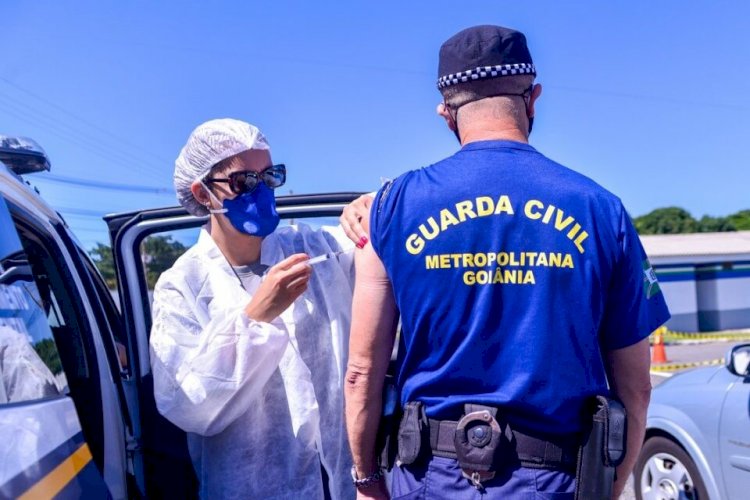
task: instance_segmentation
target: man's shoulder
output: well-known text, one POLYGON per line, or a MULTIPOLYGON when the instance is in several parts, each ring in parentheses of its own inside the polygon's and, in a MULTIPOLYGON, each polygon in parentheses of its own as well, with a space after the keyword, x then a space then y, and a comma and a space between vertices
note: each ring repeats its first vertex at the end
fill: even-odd
MULTIPOLYGON (((602 202, 608 202, 614 205, 621 204, 620 198, 583 173, 578 168, 567 166, 550 158, 532 147, 527 147, 516 151, 516 161, 536 171, 523 179, 525 183, 531 186, 547 187, 561 193, 566 192, 580 196, 595 198, 602 202)), ((410 170, 400 175, 382 187, 378 194, 384 196, 391 191, 421 187, 417 185, 444 169, 452 170, 458 168, 458 164, 468 160, 458 152, 431 164, 410 170)), ((480 155, 484 153, 491 155, 493 150, 474 151, 480 155)))
POLYGON ((540 161, 554 175, 551 179, 559 188, 561 184, 572 192, 592 197, 599 198, 616 204, 620 204, 620 199, 613 193, 588 176, 583 173, 576 167, 569 167, 549 158, 539 152, 540 161))

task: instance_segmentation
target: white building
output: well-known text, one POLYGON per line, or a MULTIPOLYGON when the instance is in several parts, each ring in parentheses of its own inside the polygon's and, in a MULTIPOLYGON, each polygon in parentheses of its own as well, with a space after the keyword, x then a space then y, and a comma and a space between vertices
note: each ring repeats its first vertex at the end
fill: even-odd
POLYGON ((674 331, 710 331, 743 328, 750 328, 750 231, 641 236, 641 240, 651 263, 655 270, 673 318, 666 325, 674 331))

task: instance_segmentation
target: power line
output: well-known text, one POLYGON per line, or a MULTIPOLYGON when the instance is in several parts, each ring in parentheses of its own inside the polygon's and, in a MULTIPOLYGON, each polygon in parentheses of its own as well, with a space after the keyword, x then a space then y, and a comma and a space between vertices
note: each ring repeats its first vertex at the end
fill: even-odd
POLYGON ((0 76, 0 81, 4 82, 8 85, 44 103, 57 109, 63 113, 96 130, 110 137, 131 148, 135 148, 149 155, 161 163, 169 163, 169 161, 149 151, 145 150, 141 147, 126 140, 95 124, 51 101, 22 87, 14 82, 4 77, 0 76))
POLYGON ((79 233, 100 234, 104 233, 105 236, 107 233, 106 229, 105 229, 101 231, 95 229, 79 228, 75 228, 74 231, 75 234, 79 233))
POLYGON ((85 135, 65 125, 60 126, 52 122, 58 121, 27 105, 7 101, 8 97, 0 95, 0 108, 19 119, 46 129, 50 133, 91 152, 105 159, 109 162, 116 163, 131 169, 137 169, 145 174, 154 175, 158 168, 146 168, 143 161, 129 153, 116 150, 85 135))
POLYGON ((52 208, 59 212, 72 214, 82 216, 97 217, 102 218, 109 212, 105 212, 87 209, 82 209, 78 208, 57 206, 52 208))
POLYGON ((65 219, 77 219, 81 221, 92 222, 101 222, 101 219, 95 219, 99 216, 72 213, 61 210, 57 211, 65 214, 65 219))
MULTIPOLYGON (((104 159, 109 163, 118 164, 126 168, 133 169, 139 166, 131 162, 124 161, 113 156, 111 153, 94 148, 80 142, 71 137, 63 131, 61 131, 42 125, 48 132, 68 142, 76 145, 104 159)), ((13 111, 6 108, 4 111, 9 114, 23 121, 39 126, 39 123, 22 114, 13 111)))
POLYGON ((68 226, 73 229, 73 232, 76 233, 80 229, 92 230, 108 232, 108 227, 102 221, 97 225, 83 225, 83 223, 96 222, 95 220, 77 220, 73 221, 69 215, 66 215, 65 218, 68 226))
MULTIPOLYGON (((356 62, 346 62, 321 59, 279 55, 269 55, 261 53, 254 53, 252 58, 262 61, 289 64, 301 64, 332 68, 342 70, 351 70, 377 72, 383 72, 402 75, 409 74, 416 76, 431 76, 435 74, 430 71, 404 67, 369 65, 356 62)), ((701 102, 671 97, 663 94, 653 95, 603 90, 599 88, 572 87, 549 84, 542 82, 546 88, 572 92, 603 95, 611 97, 666 102, 676 104, 748 111, 749 107, 734 103, 701 102)), ((151 50, 168 51, 195 54, 214 54, 207 48, 161 44, 151 44, 140 41, 127 40, 127 43, 114 40, 105 40, 112 45, 125 45, 129 47, 138 46, 151 50)), ((234 49, 225 53, 245 57, 248 53, 234 49)))
POLYGON ((100 189, 105 189, 119 191, 136 192, 163 195, 174 195, 172 188, 162 188, 150 186, 124 184, 96 181, 78 178, 48 174, 37 177, 40 181, 44 180, 83 187, 88 187, 100 189))
POLYGON ((99 140, 93 138, 88 134, 73 127, 69 124, 52 115, 45 111, 36 108, 26 103, 17 100, 7 95, 0 94, 0 99, 4 99, 4 105, 17 112, 24 113, 30 112, 34 114, 39 118, 46 121, 57 129, 73 136, 103 150, 109 154, 114 154, 122 156, 131 161, 135 161, 140 163, 149 164, 149 162, 129 152, 115 148, 99 140))
POLYGON ((683 105, 698 106, 714 108, 746 111, 750 110, 750 108, 737 104, 733 104, 710 102, 703 102, 693 101, 686 99, 673 98, 668 96, 658 96, 605 90, 600 88, 588 88, 564 86, 549 84, 544 84, 545 87, 566 92, 582 93, 596 95, 637 100, 648 100, 652 101, 683 105))
MULTIPOLYGON (((322 67, 328 67, 339 70, 348 70, 365 71, 404 75, 429 76, 433 75, 432 71, 421 70, 405 67, 383 66, 355 63, 313 58, 290 57, 277 54, 269 55, 262 51, 252 53, 253 60, 278 63, 290 68, 300 64, 322 67)), ((176 52, 190 54, 216 55, 214 51, 209 48, 182 46, 162 44, 150 44, 135 40, 128 40, 126 44, 131 49, 137 45, 152 51, 156 50, 164 52, 176 52)), ((222 52, 228 55, 233 55, 240 58, 245 58, 249 55, 246 50, 226 49, 222 52)), ((125 43, 114 40, 106 40, 111 45, 124 45, 125 43)))

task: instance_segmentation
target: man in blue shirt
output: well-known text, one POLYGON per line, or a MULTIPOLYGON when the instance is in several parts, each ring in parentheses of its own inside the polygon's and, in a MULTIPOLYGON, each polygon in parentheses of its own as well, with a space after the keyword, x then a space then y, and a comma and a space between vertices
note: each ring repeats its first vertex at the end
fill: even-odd
MULTIPOLYGON (((375 448, 383 381, 395 335, 397 311, 401 313, 402 330, 396 379, 405 421, 412 417, 422 428, 422 444, 402 466, 393 469, 392 496, 411 495, 423 498, 541 498, 554 493, 556 498, 574 498, 576 454, 587 422, 586 405, 596 395, 614 396, 623 402, 628 414, 627 453, 618 470, 613 496, 619 496, 641 447, 650 392, 648 335, 670 316, 635 229, 619 198, 582 175, 548 159, 528 144, 535 104, 542 91, 523 34, 496 26, 477 26, 458 33, 441 46, 438 86, 444 99, 437 109, 463 146, 456 154, 431 166, 406 173, 384 187, 374 196, 369 223, 371 244, 358 254, 346 394, 347 421, 354 461, 353 474, 360 498, 385 496, 375 448), (488 472, 473 454, 486 444, 485 428, 462 432, 462 417, 479 409, 478 415, 500 423, 494 431, 513 445, 498 445, 488 472), (444 440, 444 428, 457 435, 444 440)), ((399 458, 406 454, 407 441, 399 441, 399 458)))

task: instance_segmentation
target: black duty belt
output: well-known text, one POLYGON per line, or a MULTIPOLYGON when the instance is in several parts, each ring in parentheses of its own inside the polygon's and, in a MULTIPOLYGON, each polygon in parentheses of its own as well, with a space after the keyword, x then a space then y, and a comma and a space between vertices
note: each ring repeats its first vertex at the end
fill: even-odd
MULTIPOLYGON (((568 470, 575 470, 580 445, 578 436, 547 436, 543 438, 533 436, 514 429, 508 429, 509 434, 508 439, 514 447, 519 462, 525 467, 538 468, 556 468, 568 470)), ((446 458, 456 459, 455 437, 458 421, 429 419, 430 446, 434 455, 446 458)))

